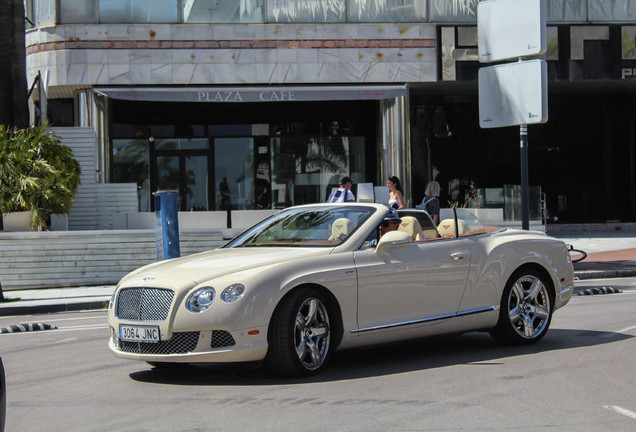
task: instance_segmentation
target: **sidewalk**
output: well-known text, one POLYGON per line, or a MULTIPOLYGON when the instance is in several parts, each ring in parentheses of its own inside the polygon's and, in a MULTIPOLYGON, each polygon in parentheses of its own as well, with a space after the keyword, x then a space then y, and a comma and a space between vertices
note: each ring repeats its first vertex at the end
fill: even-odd
MULTIPOLYGON (((566 233, 550 234, 579 249, 585 251, 588 255, 586 259, 574 264, 575 276, 580 279, 593 279, 623 277, 636 277, 636 232, 583 232, 579 233, 566 233)), ((3 292, 5 299, 14 299, 19 298, 19 300, 0 303, 0 316, 5 316, 39 314, 68 311, 99 309, 106 309, 116 285, 102 285, 100 286, 68 287, 41 289, 12 290, 3 292)))

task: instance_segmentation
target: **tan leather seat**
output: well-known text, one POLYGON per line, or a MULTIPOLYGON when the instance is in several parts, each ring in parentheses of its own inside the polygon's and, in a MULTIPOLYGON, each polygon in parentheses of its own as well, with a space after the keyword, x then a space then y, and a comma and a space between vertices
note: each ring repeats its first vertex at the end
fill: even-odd
MULTIPOLYGON (((439 223, 438 227, 438 231, 441 237, 455 237, 455 219, 444 219, 439 223)), ((462 233, 469 230, 469 226, 464 220, 458 219, 457 222, 460 237, 462 233)))
POLYGON ((351 221, 347 218, 339 218, 334 221, 331 228, 331 233, 328 240, 331 241, 335 241, 340 240, 344 238, 350 234, 353 229, 353 225, 351 221))
POLYGON ((421 226, 419 222, 415 217, 409 216, 401 217, 402 221, 399 226, 397 230, 408 233, 412 237, 412 241, 417 241, 425 239, 425 236, 422 230, 421 226))

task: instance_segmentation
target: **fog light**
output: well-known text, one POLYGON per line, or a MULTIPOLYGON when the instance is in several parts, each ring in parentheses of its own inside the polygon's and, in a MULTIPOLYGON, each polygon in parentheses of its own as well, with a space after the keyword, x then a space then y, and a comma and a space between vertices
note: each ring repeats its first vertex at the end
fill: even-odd
POLYGON ((204 287, 198 289, 189 296, 186 303, 186 307, 189 311, 197 313, 202 312, 209 308, 214 301, 216 293, 213 287, 204 287))

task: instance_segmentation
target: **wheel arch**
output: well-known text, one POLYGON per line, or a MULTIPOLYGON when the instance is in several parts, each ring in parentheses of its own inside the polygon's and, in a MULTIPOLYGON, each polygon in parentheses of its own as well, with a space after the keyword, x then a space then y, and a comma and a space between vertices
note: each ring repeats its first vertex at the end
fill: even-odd
MULTIPOLYGON (((342 313, 340 305, 334 294, 328 289, 322 285, 314 283, 302 283, 288 290, 283 296, 279 298, 278 302, 272 312, 270 318, 270 322, 278 312, 281 306, 289 296, 301 289, 308 288, 314 289, 321 293, 325 298, 330 316, 333 349, 337 348, 341 341, 344 333, 344 329, 342 313)), ((268 331, 268 344, 269 342, 270 335, 268 331)))
POLYGON ((557 284, 549 270, 543 265, 539 263, 535 262, 527 262, 514 269, 508 276, 505 283, 507 284, 510 280, 514 274, 523 269, 529 269, 534 270, 541 274, 550 283, 549 290, 552 294, 551 299, 553 308, 556 297, 556 288, 557 284))

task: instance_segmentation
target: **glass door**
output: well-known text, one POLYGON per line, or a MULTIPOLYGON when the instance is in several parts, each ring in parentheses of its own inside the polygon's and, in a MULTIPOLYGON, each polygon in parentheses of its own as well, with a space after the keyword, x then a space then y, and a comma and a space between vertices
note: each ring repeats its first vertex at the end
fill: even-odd
POLYGON ((207 139, 197 139, 193 140, 183 139, 156 140, 151 156, 153 163, 151 167, 151 174, 153 186, 151 190, 173 190, 179 192, 179 211, 204 211, 213 210, 210 206, 209 179, 209 143, 207 139))
POLYGON ((206 211, 209 209, 208 202, 208 165, 207 156, 191 155, 182 155, 156 156, 157 178, 157 190, 174 190, 179 192, 179 211, 206 211))
POLYGON ((254 138, 215 138, 214 143, 214 180, 216 207, 219 210, 240 209, 255 209, 254 190, 255 186, 254 151, 254 138))

